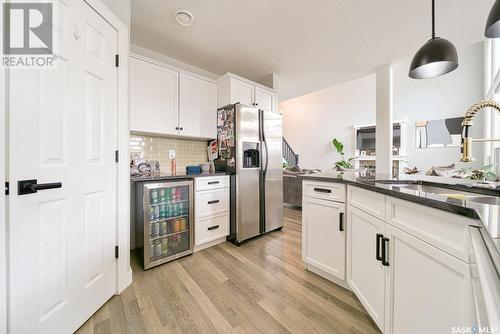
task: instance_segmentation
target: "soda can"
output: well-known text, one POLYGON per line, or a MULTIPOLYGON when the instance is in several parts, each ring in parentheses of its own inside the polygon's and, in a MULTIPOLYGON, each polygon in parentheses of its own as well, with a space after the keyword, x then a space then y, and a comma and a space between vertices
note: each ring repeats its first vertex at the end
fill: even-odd
POLYGON ((171 200, 171 188, 166 188, 165 187, 164 192, 165 201, 170 202, 171 200))
POLYGON ((162 249, 160 240, 155 240, 154 254, 156 258, 157 257, 158 257, 162 255, 162 249))
POLYGON ((178 207, 179 215, 183 215, 185 214, 184 209, 184 204, 183 202, 179 202, 178 205, 178 207))
POLYGON ((165 201, 165 196, 164 189, 159 189, 158 192, 158 202, 161 203, 165 201))
POLYGON ((153 237, 158 237, 159 235, 160 228, 160 224, 159 222, 155 222, 154 224, 153 222, 153 237))
POLYGON ((152 204, 158 203, 158 191, 155 189, 151 189, 150 192, 150 203, 154 203, 152 204))
POLYGON ((163 236, 167 234, 167 225, 166 221, 161 221, 160 224, 159 232, 160 236, 163 236))
POLYGON ((172 204, 168 203, 170 204, 167 204, 166 211, 166 217, 172 217, 173 215, 173 208, 172 204))
POLYGON ((159 205, 159 216, 162 218, 166 217, 166 204, 163 204, 159 205))
POLYGON ((179 216, 179 203, 174 203, 173 206, 173 216, 179 216))
POLYGON ((180 229, 183 231, 187 229, 187 222, 185 218, 182 218, 180 221, 180 229))
POLYGON ((154 206, 154 218, 155 220, 159 218, 160 218, 160 208, 157 204, 157 206, 154 206))
POLYGON ((150 220, 154 220, 155 218, 155 211, 154 207, 150 207, 149 210, 149 218, 150 220))
POLYGON ((153 242, 151 242, 150 245, 150 257, 154 257, 155 255, 155 246, 153 242))
POLYGON ((162 256, 163 255, 167 255, 168 251, 168 240, 167 238, 163 238, 161 241, 162 256))

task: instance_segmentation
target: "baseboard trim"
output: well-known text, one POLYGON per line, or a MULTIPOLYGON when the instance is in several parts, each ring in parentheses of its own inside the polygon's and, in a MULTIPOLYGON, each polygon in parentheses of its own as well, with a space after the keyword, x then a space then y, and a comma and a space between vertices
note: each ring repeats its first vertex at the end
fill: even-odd
POLYGON ((346 280, 342 280, 331 274, 326 272, 323 270, 311 264, 307 263, 305 263, 305 269, 334 283, 350 291, 351 291, 351 289, 348 284, 346 280))

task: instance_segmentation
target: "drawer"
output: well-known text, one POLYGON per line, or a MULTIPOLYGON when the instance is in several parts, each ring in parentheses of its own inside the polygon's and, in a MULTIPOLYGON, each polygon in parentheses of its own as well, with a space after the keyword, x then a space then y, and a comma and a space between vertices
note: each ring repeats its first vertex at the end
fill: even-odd
POLYGON ((198 246, 215 240, 227 236, 229 233, 229 213, 225 213, 207 217, 195 219, 195 245, 198 246))
POLYGON ((227 175, 223 175, 221 176, 211 176, 199 177, 195 178, 195 191, 207 190, 224 188, 228 188, 229 186, 229 176, 227 175))
POLYGON ((213 190, 201 191, 195 193, 195 217, 198 218, 204 217, 216 214, 224 213, 229 211, 229 189, 227 188, 213 190))
POLYGON ((469 226, 478 224, 473 220, 462 216, 437 209, 388 196, 386 207, 386 222, 411 235, 430 244, 435 247, 467 263, 469 262, 468 252, 469 236, 469 226))
POLYGON ((347 189, 347 203, 381 220, 385 220, 385 206, 386 196, 382 194, 368 190, 363 189, 358 187, 348 186, 347 189))
POLYGON ((303 180, 303 196, 311 198, 315 198, 328 200, 340 202, 345 202, 345 185, 331 182, 311 181, 303 180))

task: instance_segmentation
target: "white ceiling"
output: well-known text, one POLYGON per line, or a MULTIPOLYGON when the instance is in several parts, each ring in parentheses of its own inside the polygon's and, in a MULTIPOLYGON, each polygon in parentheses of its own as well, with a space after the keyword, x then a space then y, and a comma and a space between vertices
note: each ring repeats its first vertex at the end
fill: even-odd
MULTIPOLYGON (((279 76, 280 101, 369 74, 376 66, 412 56, 423 43, 430 38, 430 0, 132 0, 132 43, 175 58, 217 74, 232 72, 260 83, 273 72, 279 76), (195 23, 190 27, 184 27, 175 22, 174 11, 179 8, 189 9, 195 16, 195 23)), ((436 0, 437 35, 451 40, 459 48, 482 40, 484 25, 493 0, 436 0)))

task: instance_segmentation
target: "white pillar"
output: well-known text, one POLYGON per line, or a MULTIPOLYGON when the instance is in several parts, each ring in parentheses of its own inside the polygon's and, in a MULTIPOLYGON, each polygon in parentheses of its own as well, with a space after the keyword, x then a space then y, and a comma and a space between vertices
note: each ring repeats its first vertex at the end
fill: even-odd
POLYGON ((380 66, 376 70, 376 171, 377 177, 392 177, 392 162, 393 158, 392 154, 393 142, 393 70, 390 64, 380 66))

